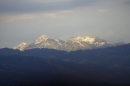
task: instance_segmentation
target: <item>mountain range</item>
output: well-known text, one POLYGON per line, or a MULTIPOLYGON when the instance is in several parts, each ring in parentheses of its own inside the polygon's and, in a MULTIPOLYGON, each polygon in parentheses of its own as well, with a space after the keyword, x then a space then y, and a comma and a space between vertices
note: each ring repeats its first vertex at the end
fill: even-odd
POLYGON ((53 49, 66 51, 70 52, 68 51, 84 50, 89 49, 104 48, 107 47, 121 45, 125 43, 118 43, 110 42, 100 38, 96 37, 88 36, 84 36, 74 37, 69 39, 65 41, 61 39, 57 38, 52 38, 45 35, 43 35, 31 43, 28 43, 24 42, 12 48, 15 49, 19 49, 21 51, 32 49, 37 48, 44 48, 53 49))

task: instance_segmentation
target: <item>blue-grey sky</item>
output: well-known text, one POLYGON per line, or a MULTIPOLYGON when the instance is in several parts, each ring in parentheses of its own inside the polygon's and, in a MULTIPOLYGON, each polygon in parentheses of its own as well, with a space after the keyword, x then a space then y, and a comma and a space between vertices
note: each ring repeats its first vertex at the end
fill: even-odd
POLYGON ((130 0, 0 0, 0 48, 8 47, 10 48, 22 42, 32 42, 40 36, 44 34, 49 36, 51 37, 55 37, 60 38, 65 40, 71 38, 71 37, 84 36, 95 36, 109 41, 118 42, 123 42, 130 43, 130 0))

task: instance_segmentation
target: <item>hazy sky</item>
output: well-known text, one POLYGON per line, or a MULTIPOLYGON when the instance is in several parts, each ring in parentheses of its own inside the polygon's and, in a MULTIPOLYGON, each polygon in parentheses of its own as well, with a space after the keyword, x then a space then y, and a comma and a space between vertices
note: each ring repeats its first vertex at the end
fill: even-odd
POLYGON ((130 0, 0 0, 0 48, 7 47, 12 47, 22 42, 32 42, 40 36, 44 34, 49 36, 52 37, 56 37, 64 39, 67 39, 71 37, 84 36, 95 36, 109 41, 120 42, 125 42, 130 43, 130 0))

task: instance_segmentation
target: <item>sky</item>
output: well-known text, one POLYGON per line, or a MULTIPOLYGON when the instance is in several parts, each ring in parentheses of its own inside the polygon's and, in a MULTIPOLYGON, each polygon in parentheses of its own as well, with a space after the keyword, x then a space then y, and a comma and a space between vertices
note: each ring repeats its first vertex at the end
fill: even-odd
POLYGON ((42 35, 48 35, 49 37, 56 38, 60 38, 66 40, 72 37, 83 36, 94 36, 113 42, 121 42, 130 43, 130 0, 0 0, 0 48, 2 48, 6 47, 11 48, 21 43, 22 42, 28 42, 28 43, 32 42, 42 35))

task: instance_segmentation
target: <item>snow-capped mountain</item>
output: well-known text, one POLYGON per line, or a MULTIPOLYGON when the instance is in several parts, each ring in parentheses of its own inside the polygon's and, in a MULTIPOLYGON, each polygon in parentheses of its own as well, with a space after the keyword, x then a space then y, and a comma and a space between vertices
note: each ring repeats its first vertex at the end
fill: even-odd
POLYGON ((84 36, 82 37, 78 37, 72 38, 66 41, 62 46, 63 49, 61 50, 72 51, 79 50, 92 49, 96 48, 107 47, 116 45, 116 44, 111 42, 107 42, 107 41, 96 37, 88 36, 84 36))
POLYGON ((13 49, 20 49, 18 50, 23 51, 29 44, 30 43, 26 43, 24 42, 14 47, 13 49))
POLYGON ((29 44, 27 43, 22 43, 17 46, 16 46, 12 49, 18 49, 22 51, 22 50, 26 50, 36 48, 46 48, 59 50, 70 51, 82 50, 89 49, 101 48, 106 47, 121 45, 122 44, 118 43, 109 42, 103 39, 101 39, 97 37, 87 36, 77 37, 71 38, 65 41, 57 38, 51 38, 45 35, 43 35, 37 39, 33 42, 29 44))
POLYGON ((33 42, 28 45, 25 49, 28 50, 26 49, 40 48, 46 48, 55 49, 59 50, 60 45, 64 44, 65 41, 62 40, 57 38, 51 38, 45 35, 43 35, 37 39, 33 42))

